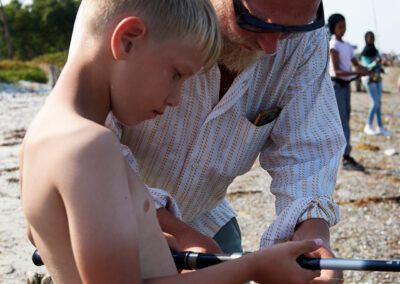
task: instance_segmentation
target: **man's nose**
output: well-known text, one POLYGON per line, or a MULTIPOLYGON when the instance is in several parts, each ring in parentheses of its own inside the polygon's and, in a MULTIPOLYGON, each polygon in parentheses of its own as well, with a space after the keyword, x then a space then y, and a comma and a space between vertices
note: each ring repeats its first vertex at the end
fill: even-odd
POLYGON ((264 52, 266 54, 274 54, 277 50, 278 42, 281 35, 281 33, 279 32, 273 32, 271 33, 259 34, 257 38, 257 42, 258 44, 264 52))

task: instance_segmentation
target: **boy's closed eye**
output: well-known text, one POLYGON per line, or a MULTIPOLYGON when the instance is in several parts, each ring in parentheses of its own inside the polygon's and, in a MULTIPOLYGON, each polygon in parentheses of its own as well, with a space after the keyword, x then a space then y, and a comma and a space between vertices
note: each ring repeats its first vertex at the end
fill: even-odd
POLYGON ((178 80, 182 78, 183 74, 181 72, 176 69, 174 69, 173 80, 178 80))

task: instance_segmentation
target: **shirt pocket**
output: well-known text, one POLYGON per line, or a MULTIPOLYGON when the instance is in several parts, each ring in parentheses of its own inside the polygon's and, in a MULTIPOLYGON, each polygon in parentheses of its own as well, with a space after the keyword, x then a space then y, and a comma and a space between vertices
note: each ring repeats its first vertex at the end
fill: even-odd
POLYGON ((226 159, 230 161, 228 171, 224 174, 232 178, 245 173, 252 167, 263 146, 267 140, 274 125, 276 119, 269 123, 258 127, 248 120, 245 116, 241 116, 238 121, 237 127, 234 129, 234 133, 232 135, 232 143, 226 153, 226 159))

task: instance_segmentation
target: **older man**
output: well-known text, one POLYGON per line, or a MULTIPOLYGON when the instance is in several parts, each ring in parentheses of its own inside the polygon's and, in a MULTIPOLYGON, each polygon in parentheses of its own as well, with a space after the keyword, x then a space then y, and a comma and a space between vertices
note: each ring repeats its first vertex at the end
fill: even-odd
MULTIPOLYGON (((157 205, 159 221, 164 231, 174 236, 182 248, 187 250, 232 252, 241 250, 240 231, 235 218, 236 214, 225 198, 227 188, 234 178, 248 171, 259 155, 262 167, 273 177, 270 189, 275 196, 277 218, 264 234, 261 242, 263 246, 285 241, 313 238, 322 238, 325 246, 315 253, 323 257, 333 257, 329 242, 329 227, 337 223, 339 219, 338 209, 332 200, 337 171, 345 142, 342 131, 334 93, 328 71, 328 39, 324 24, 323 6, 321 0, 212 0, 219 19, 224 41, 224 48, 218 65, 205 73, 199 73, 184 84, 181 106, 166 111, 164 115, 133 128, 125 128, 112 119, 107 125, 120 135, 122 143, 129 146, 137 162, 132 159, 132 165, 150 188, 157 205), (172 210, 182 219, 174 217, 172 210)), ((324 279, 341 276, 325 270, 322 275, 324 279)))

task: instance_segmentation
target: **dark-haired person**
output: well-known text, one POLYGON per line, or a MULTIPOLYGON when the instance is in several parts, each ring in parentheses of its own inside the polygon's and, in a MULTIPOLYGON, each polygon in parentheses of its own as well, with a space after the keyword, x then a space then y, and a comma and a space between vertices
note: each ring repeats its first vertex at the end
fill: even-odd
POLYGON ((352 46, 347 42, 342 39, 346 31, 346 24, 344 16, 340 14, 332 14, 328 20, 329 31, 333 36, 330 42, 330 57, 331 61, 330 68, 330 73, 333 85, 335 91, 336 99, 339 111, 344 134, 346 138, 346 147, 343 155, 342 164, 342 168, 346 170, 352 170, 365 171, 364 167, 350 156, 351 149, 350 138, 350 125, 349 127, 351 107, 350 98, 351 93, 350 86, 351 79, 355 76, 366 75, 368 72, 367 68, 360 65, 355 57, 352 46), (355 70, 351 70, 353 65, 355 70))
MULTIPOLYGON (((211 0, 218 16, 224 44, 218 64, 205 73, 199 73, 184 83, 182 90, 182 103, 177 107, 166 110, 163 116, 140 124, 132 128, 122 126, 116 121, 108 121, 108 125, 119 133, 121 142, 130 147, 137 162, 138 174, 148 185, 155 201, 161 228, 175 237, 184 250, 233 252, 241 250, 241 233, 235 217, 236 213, 225 198, 228 187, 234 178, 247 172, 259 155, 261 166, 273 177, 270 189, 276 198, 276 219, 262 237, 262 246, 293 240, 323 238, 324 245, 313 253, 322 257, 334 257, 330 244, 329 227, 339 222, 339 210, 332 197, 345 140, 337 107, 331 104, 335 100, 328 68, 329 64, 328 43, 322 1, 316 0, 211 0), (177 204, 183 220, 174 216, 168 209, 175 208, 172 204, 177 204)), ((322 271, 320 280, 334 278, 340 278, 340 272, 322 271)))
POLYGON ((381 111, 382 83, 381 73, 385 72, 381 64, 382 60, 380 56, 378 51, 375 46, 375 37, 373 31, 368 31, 365 35, 365 42, 366 44, 361 54, 361 62, 363 65, 371 70, 371 72, 368 76, 364 76, 362 79, 363 84, 371 98, 372 102, 371 106, 368 113, 367 122, 364 131, 367 135, 373 135, 380 134, 388 136, 392 136, 392 133, 385 129, 382 122, 381 111), (373 120, 375 116, 376 117, 377 127, 376 131, 373 128, 373 120))

